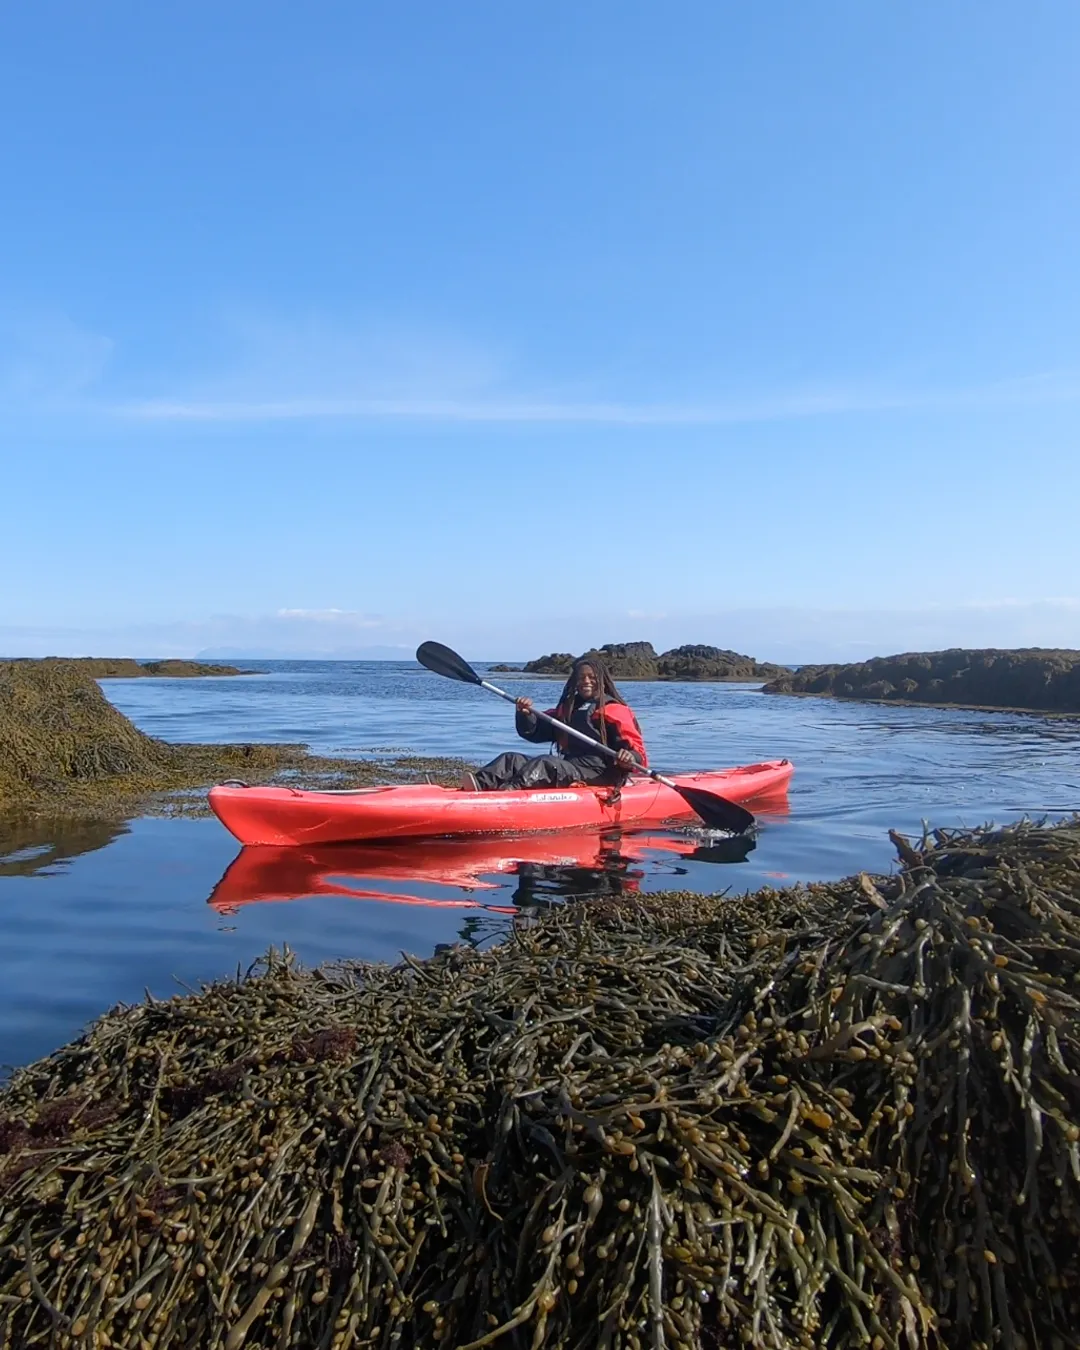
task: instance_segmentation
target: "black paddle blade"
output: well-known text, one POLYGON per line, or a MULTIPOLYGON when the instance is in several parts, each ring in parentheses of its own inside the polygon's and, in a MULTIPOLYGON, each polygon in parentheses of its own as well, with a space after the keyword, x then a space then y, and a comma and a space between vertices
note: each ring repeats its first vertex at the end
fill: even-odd
POLYGON ((755 818, 750 812, 718 795, 701 789, 672 784, 683 798, 708 827, 728 831, 734 834, 743 834, 753 826, 755 818))
POLYGON ((462 682, 478 685, 482 683, 481 678, 463 658, 451 649, 440 643, 428 641, 421 644, 415 653, 418 662, 436 674, 462 682))

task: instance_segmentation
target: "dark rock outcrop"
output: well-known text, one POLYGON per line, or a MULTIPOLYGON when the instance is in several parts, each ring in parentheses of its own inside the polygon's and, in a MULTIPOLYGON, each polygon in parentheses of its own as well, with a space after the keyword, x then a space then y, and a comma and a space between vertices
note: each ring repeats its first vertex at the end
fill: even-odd
POLYGON ((214 664, 175 658, 139 662, 132 658, 88 658, 47 657, 43 658, 13 658, 14 663, 41 665, 57 663, 78 668, 95 679, 150 677, 172 678, 181 677, 233 676, 251 673, 230 665, 214 664))
POLYGON ((729 650, 701 644, 688 644, 663 653, 658 661, 659 678, 670 680, 719 680, 748 681, 758 679, 769 680, 777 678, 785 672, 784 668, 773 664, 759 662, 754 658, 729 650))
MULTIPOLYGON (((687 681, 746 681, 774 679, 785 673, 784 667, 758 662, 755 658, 732 651, 702 644, 687 644, 658 655, 650 642, 609 643, 583 654, 600 656, 615 679, 687 681)), ((554 653, 529 662, 524 667, 525 674, 568 675, 575 659, 570 653, 554 653)))
POLYGON ((658 661, 657 654, 651 643, 643 641, 624 643, 608 643, 597 649, 593 649, 584 655, 595 655, 602 659, 614 677, 626 679, 630 678, 651 680, 657 678, 658 670, 658 661))
POLYGON ((1009 650, 989 649, 978 650, 960 649, 879 657, 862 663, 809 666, 783 674, 765 686, 764 693, 811 694, 843 698, 1074 713, 1080 713, 1080 651, 1030 648, 1009 650))
POLYGON ((571 653, 551 653, 524 664, 523 673, 543 675, 568 675, 576 658, 571 653))
POLYGON ((249 673, 236 666, 179 659, 167 659, 141 663, 141 674, 154 677, 200 677, 231 676, 249 673))
MULTIPOLYGON (((591 648, 582 656, 595 656, 601 659, 615 678, 658 679, 658 657, 650 642, 607 643, 599 648, 591 648)), ((524 673, 568 675, 577 657, 569 653, 553 653, 525 664, 524 673)))
POLYGON ((130 658, 46 658, 52 660, 69 660, 94 678, 185 677, 233 676, 247 673, 237 667, 229 665, 207 663, 183 659, 166 659, 141 662, 130 658))

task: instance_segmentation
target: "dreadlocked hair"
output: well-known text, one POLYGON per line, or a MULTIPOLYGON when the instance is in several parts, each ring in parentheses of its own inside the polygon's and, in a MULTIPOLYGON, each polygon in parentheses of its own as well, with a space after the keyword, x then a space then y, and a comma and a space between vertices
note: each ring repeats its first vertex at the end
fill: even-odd
POLYGON ((594 656, 586 656, 575 661, 557 704, 556 715, 561 721, 567 721, 571 715, 577 691, 577 681, 580 672, 585 666, 593 671, 597 685, 597 708, 601 715, 599 719, 600 740, 607 745, 606 721, 602 715, 605 704, 611 702, 625 705, 625 700, 618 690, 604 662, 594 656))

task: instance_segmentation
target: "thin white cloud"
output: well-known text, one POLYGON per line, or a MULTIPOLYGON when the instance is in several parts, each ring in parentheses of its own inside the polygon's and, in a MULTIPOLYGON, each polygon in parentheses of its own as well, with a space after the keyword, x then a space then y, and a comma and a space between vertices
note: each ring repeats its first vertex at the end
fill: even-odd
POLYGON ((315 317, 286 319, 247 314, 229 316, 222 325, 227 369, 200 385, 112 405, 113 414, 145 424, 191 423, 252 424, 296 421, 409 421, 451 424, 581 424, 623 426, 701 426, 809 419, 824 416, 943 406, 1056 402, 1080 398, 1080 371, 1053 370, 967 387, 914 387, 895 380, 810 379, 784 388, 710 389, 676 399, 623 398, 584 376, 573 386, 539 388, 537 379, 511 351, 432 325, 386 322, 346 325, 315 317))
POLYGON ((1075 611, 1080 610, 1080 597, 1048 597, 1039 599, 1029 600, 1017 598, 1001 598, 970 602, 965 608, 977 610, 1042 609, 1075 611))
POLYGON ((457 333, 392 324, 342 326, 319 319, 288 321, 235 315, 222 324, 209 346, 219 352, 218 370, 181 388, 165 388, 152 397, 108 398, 102 381, 114 351, 112 341, 61 316, 16 324, 0 322, 0 411, 104 417, 149 427, 182 424, 252 425, 295 422, 413 422, 433 424, 502 424, 685 427, 778 422, 887 411, 1064 404, 1080 400, 1080 370, 1047 370, 1004 380, 951 387, 904 384, 898 381, 819 381, 786 388, 701 393, 699 397, 651 401, 594 395, 587 376, 573 388, 539 390, 537 379, 504 351, 471 341, 457 333))
POLYGON ((499 396, 431 397, 420 394, 390 397, 198 398, 150 399, 114 406, 116 416, 145 423, 266 423, 290 421, 409 421, 469 424, 580 424, 637 426, 702 426, 806 419, 823 416, 882 411, 1065 403, 1080 400, 1080 378, 1067 374, 1033 376, 966 388, 927 390, 842 387, 777 391, 762 396, 686 403, 653 403, 517 398, 499 396))
POLYGON ((115 410, 122 416, 145 422, 250 423, 307 420, 408 420, 449 423, 571 423, 640 426, 710 425, 792 419, 903 406, 901 398, 854 392, 783 394, 763 399, 714 404, 691 405, 477 399, 463 400, 411 398, 399 399, 305 399, 265 401, 148 400, 124 405, 115 410))
POLYGON ((318 623, 330 623, 353 628, 372 629, 385 626, 385 620, 379 616, 368 615, 361 612, 332 608, 317 609, 297 608, 281 608, 276 611, 276 618, 288 621, 318 623))
POLYGON ((384 654, 410 655, 419 637, 407 622, 341 609, 303 610, 284 608, 272 614, 216 615, 193 621, 128 622, 79 627, 42 623, 38 625, 0 625, 0 656, 90 655, 151 657, 233 653, 285 657, 318 654, 329 657, 353 658, 374 651, 384 654))

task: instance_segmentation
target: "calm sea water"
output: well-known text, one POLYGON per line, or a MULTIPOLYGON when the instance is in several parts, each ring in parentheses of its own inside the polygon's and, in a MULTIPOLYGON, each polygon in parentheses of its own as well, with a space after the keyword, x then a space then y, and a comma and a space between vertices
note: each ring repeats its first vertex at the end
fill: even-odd
MULTIPOLYGON (((65 1042, 110 1005, 173 992, 245 968, 271 945, 289 944, 307 964, 342 956, 393 961, 403 951, 425 956, 443 942, 495 940, 517 907, 556 903, 569 891, 588 889, 733 891, 892 867, 888 828, 917 833, 924 819, 936 826, 975 825, 1080 809, 1080 724, 1009 714, 886 707, 762 696, 754 686, 629 684, 625 690, 640 718, 656 768, 675 771, 789 757, 797 768, 786 809, 764 814, 753 850, 734 852, 690 829, 609 838, 574 836, 355 848, 304 858, 245 854, 216 820, 134 819, 121 828, 45 827, 0 838, 0 1063, 26 1063, 65 1042)), ((144 731, 175 741, 302 741, 327 754, 392 757, 401 754, 456 756, 479 762, 514 744, 511 709, 493 698, 405 663, 254 663, 261 673, 239 679, 105 681, 107 696, 144 731)), ((507 688, 543 699, 556 693, 552 682, 500 676, 507 688)))

